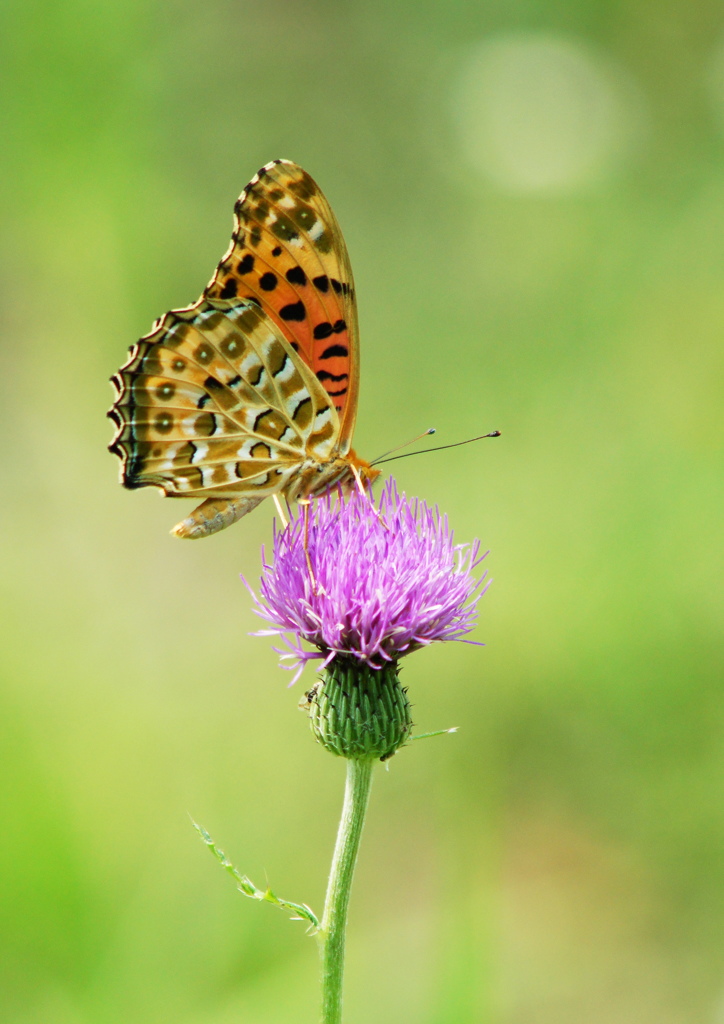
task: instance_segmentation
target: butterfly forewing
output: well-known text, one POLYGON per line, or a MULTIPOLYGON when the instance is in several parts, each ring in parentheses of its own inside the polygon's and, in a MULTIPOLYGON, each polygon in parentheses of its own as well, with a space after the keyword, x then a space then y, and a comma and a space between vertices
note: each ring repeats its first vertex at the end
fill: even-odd
POLYGON ((211 299, 247 298, 255 300, 309 367, 327 393, 339 416, 338 452, 348 453, 356 415, 359 367, 357 313, 351 269, 345 243, 332 209, 314 180, 299 165, 281 160, 266 165, 251 181, 235 205, 235 225, 230 248, 219 265, 204 295, 211 299))

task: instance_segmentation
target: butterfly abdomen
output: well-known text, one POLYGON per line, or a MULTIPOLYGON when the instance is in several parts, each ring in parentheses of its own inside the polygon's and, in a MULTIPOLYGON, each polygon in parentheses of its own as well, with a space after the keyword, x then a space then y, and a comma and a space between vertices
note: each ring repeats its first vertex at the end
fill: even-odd
POLYGON ((218 499, 210 498, 197 507, 190 515, 175 526, 171 532, 175 536, 185 539, 198 539, 223 530, 250 512, 262 501, 263 497, 254 498, 218 499))

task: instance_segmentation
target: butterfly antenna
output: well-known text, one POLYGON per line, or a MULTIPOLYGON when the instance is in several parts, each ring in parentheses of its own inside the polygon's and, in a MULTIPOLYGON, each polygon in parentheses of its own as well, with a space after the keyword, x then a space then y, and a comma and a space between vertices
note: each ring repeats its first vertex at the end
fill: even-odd
MULTIPOLYGON (((501 432, 496 430, 486 434, 467 439, 463 441, 428 449, 424 449, 414 452, 396 456, 392 458, 383 457, 374 461, 373 465, 396 460, 397 459, 407 457, 414 455, 443 450, 467 444, 484 438, 501 436, 501 432)), ((394 451, 399 449, 392 449, 394 451)))
POLYGON ((436 428, 429 428, 421 434, 394 448, 378 457, 369 464, 373 466, 381 461, 385 460, 395 452, 412 444, 415 443, 425 437, 436 433, 436 428))

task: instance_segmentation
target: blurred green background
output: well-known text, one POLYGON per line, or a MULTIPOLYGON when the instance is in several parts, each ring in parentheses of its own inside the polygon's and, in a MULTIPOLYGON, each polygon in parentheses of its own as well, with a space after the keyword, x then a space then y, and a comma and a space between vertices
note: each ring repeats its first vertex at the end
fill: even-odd
POLYGON ((108 378, 158 314, 195 300, 228 243, 235 197, 260 164, 278 156, 300 161, 322 184, 346 233, 360 296, 363 374, 356 448, 369 458, 433 424, 440 444, 499 427, 501 440, 396 464, 400 486, 446 509, 460 539, 481 538, 495 582, 483 601, 478 648, 455 644, 414 654, 404 668, 420 729, 462 725, 459 735, 412 746, 377 774, 351 914, 346 1024, 722 1024, 724 1020, 724 699, 721 666, 722 375, 724 355, 724 8, 711 0, 551 0, 506 2, 149 0, 5 0, 0 15, 2 130, 0 137, 2 528, 0 879, 2 1016, 10 1024, 299 1024, 317 1019, 315 943, 273 909, 243 900, 191 831, 191 813, 255 881, 320 909, 343 788, 343 765, 316 745, 268 642, 247 636, 256 623, 239 576, 258 577, 260 544, 270 539, 272 508, 199 545, 175 541, 167 532, 190 506, 120 489, 110 441, 108 378))

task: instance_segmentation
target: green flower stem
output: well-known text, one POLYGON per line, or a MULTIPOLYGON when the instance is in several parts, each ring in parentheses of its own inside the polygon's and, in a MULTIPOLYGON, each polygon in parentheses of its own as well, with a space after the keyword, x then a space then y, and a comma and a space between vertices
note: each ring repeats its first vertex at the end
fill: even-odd
POLYGON ((350 893, 369 796, 373 765, 373 759, 348 759, 344 804, 332 863, 319 938, 322 968, 322 1011, 321 1024, 340 1024, 342 1017, 342 993, 345 945, 345 933, 350 893))

